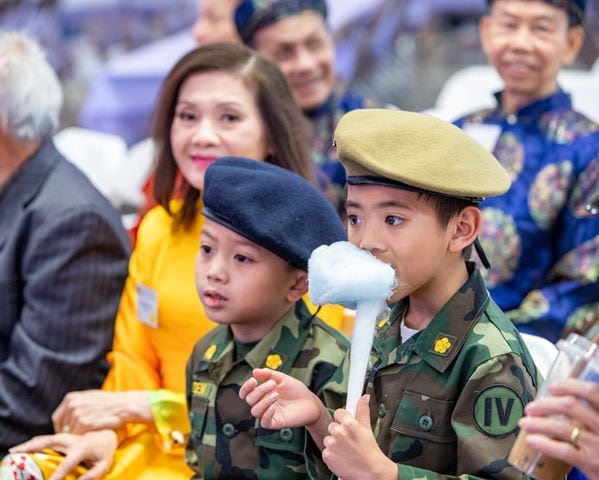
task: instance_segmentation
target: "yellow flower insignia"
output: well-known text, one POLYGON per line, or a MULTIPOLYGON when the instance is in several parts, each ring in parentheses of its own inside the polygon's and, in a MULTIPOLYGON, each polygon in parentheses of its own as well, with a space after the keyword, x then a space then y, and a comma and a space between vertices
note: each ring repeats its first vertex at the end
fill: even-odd
POLYGON ((437 353, 445 354, 451 347, 451 343, 447 337, 442 337, 444 338, 439 339, 435 342, 434 351, 437 353))
POLYGON ((269 355, 268 355, 265 362, 266 366, 267 367, 273 370, 277 370, 283 363, 283 361, 280 355, 278 354, 271 354, 269 355))
POLYGON ((215 353, 217 349, 217 345, 213 344, 205 351, 204 358, 204 359, 209 360, 211 360, 215 353))
POLYGON ((431 351, 438 355, 444 356, 448 355, 451 350, 457 341, 456 337, 443 333, 439 333, 436 338, 433 347, 431 351))

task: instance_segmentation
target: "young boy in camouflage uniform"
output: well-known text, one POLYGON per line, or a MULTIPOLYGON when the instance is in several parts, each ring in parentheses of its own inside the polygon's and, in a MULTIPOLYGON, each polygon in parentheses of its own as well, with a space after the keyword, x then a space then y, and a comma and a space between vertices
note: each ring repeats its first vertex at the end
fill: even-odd
POLYGON ((299 381, 330 408, 342 407, 346 388, 340 366, 348 348, 347 339, 308 311, 302 297, 307 291, 307 262, 312 250, 321 245, 344 240, 347 234, 335 211, 317 189, 295 174, 270 164, 232 157, 218 160, 207 169, 203 194, 205 222, 196 268, 196 285, 207 316, 220 325, 199 340, 188 363, 187 376, 187 394, 192 430, 185 458, 196 474, 193 478, 284 479, 319 478, 330 475, 323 463, 319 451, 302 428, 267 429, 260 426, 238 394, 241 384, 251 377, 252 368, 265 367, 288 374, 299 381))
POLYGON ((359 400, 356 419, 343 409, 335 411, 333 420, 324 405, 299 382, 267 369, 257 369, 240 391, 264 427, 277 428, 305 425, 322 452, 324 461, 335 474, 344 479, 409 479, 470 478, 519 479, 523 476, 505 461, 517 433, 517 421, 522 417, 524 405, 534 397, 538 380, 535 365, 515 328, 492 301, 474 264, 466 259, 480 229, 481 215, 478 205, 484 196, 501 194, 509 188, 510 179, 492 155, 456 127, 427 115, 389 110, 357 110, 342 117, 335 134, 337 150, 348 176, 347 202, 348 232, 350 241, 392 265, 396 271, 398 286, 388 302, 393 306, 389 318, 378 324, 372 354, 373 363, 366 382, 366 394, 359 400))

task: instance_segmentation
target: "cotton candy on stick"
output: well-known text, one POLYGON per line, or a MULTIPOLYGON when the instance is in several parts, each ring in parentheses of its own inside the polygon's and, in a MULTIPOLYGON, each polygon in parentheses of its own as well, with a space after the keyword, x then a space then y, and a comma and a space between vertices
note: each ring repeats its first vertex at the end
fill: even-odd
POLYGON ((347 401, 346 409, 355 417, 357 404, 362 392, 372 344, 377 316, 386 308, 386 300, 391 294, 395 285, 395 271, 390 265, 379 260, 369 252, 360 249, 349 242, 337 242, 328 246, 324 245, 313 251, 308 263, 309 295, 312 302, 317 305, 329 303, 340 304, 357 310, 351 345, 347 401))

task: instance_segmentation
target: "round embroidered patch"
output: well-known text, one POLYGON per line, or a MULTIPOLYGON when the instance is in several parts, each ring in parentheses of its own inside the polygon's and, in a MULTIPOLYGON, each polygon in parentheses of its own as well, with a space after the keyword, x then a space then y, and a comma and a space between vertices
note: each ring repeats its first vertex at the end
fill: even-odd
POLYGON ((497 385, 489 387, 481 392, 475 400, 473 414, 475 423, 478 429, 487 435, 495 437, 505 436, 515 431, 517 427, 518 421, 524 414, 524 405, 519 395, 509 387, 501 385, 497 385))

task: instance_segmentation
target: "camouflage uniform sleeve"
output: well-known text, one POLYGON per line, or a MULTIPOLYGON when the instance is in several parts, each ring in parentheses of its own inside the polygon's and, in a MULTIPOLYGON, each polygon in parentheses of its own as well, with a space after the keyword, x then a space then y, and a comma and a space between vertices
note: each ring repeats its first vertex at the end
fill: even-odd
POLYGON ((477 479, 520 480, 529 478, 507 463, 507 457, 517 435, 517 422, 523 416, 525 404, 532 400, 536 392, 534 383, 518 355, 511 353, 495 356, 476 367, 467 380, 456 402, 451 418, 451 424, 457 438, 456 453, 456 471, 461 474, 457 476, 439 474, 432 471, 398 464, 399 479, 417 478, 422 480, 477 479))
MULTIPOLYGON (((335 369, 330 377, 316 393, 326 407, 332 417, 335 410, 345 406, 347 387, 347 366, 349 363, 349 350, 347 350, 343 359, 335 369)), ((304 452, 309 478, 312 480, 319 480, 331 478, 333 474, 328 468, 322 459, 322 454, 306 429, 305 434, 305 447, 304 452)))
MULTIPOLYGON (((195 480, 204 479, 203 475, 197 451, 193 434, 190 434, 187 441, 185 452, 185 459, 188 466, 194 473, 192 479, 195 480)), ((197 343, 191 356, 188 361, 186 368, 186 395, 187 411, 191 413, 192 382, 193 380, 193 370, 196 364, 196 358, 197 343)))

